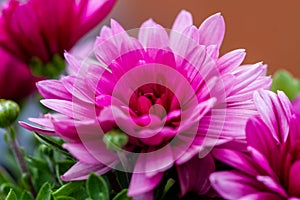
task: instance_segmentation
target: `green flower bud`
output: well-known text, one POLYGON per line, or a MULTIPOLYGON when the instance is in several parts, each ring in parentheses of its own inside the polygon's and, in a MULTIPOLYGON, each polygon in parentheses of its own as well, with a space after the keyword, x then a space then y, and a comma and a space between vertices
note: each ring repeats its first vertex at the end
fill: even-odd
POLYGON ((112 130, 104 135, 103 140, 106 145, 107 149, 111 150, 116 151, 120 149, 126 145, 128 141, 128 136, 120 130, 112 130))
POLYGON ((5 128, 13 124, 17 118, 19 114, 20 110, 18 104, 13 101, 9 100, 0 99, 0 128, 5 128))

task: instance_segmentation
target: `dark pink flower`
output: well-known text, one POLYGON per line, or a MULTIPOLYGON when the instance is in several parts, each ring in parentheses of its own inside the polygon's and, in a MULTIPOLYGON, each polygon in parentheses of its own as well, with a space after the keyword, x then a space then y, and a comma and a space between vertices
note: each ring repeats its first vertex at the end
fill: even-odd
POLYGON ((5 99, 21 100, 22 97, 26 96, 32 92, 36 88, 35 86, 35 82, 41 80, 41 79, 36 77, 32 75, 29 68, 22 62, 15 58, 4 50, 0 48, 1 61, 0 64, 0 98, 5 99))
POLYGON ((53 55, 58 54, 62 55, 65 50, 70 50, 79 39, 98 24, 109 12, 112 8, 116 0, 59 0, 30 0, 23 2, 16 0, 10 0, 6 6, 2 10, 2 15, 0 19, 0 46, 1 46, 18 58, 28 63, 29 63, 34 56, 46 63, 53 59, 53 55))
POLYGON ((5 74, 1 73, 1 76, 6 76, 1 81, 9 80, 13 82, 13 85, 0 85, 0 98, 10 98, 19 99, 25 96, 23 95, 28 93, 29 84, 32 89, 32 83, 37 79, 32 75, 28 74, 30 66, 39 76, 52 76, 62 71, 64 63, 59 57, 63 57, 64 50, 70 50, 78 40, 98 24, 109 12, 112 8, 116 0, 30 0, 24 1, 10 0, 2 5, 2 12, 0 18, 0 46, 1 50, 0 55, 1 58, 10 56, 14 63, 19 63, 14 65, 4 62, 0 62, 0 68, 1 72, 10 72, 10 74, 5 74), (25 84, 25 90, 23 90, 24 85, 18 83, 24 83, 24 78, 29 82, 25 84), (19 71, 20 65, 29 69, 23 69, 19 71), (53 65, 48 65, 53 61, 53 65), (1 95, 5 93, 11 95, 1 95))
POLYGON ((284 93, 279 91, 277 95, 270 91, 261 91, 254 94, 254 99, 259 115, 251 118, 248 122, 246 128, 246 133, 248 145, 248 153, 231 150, 214 150, 214 156, 218 159, 231 166, 236 169, 230 171, 216 172, 211 175, 210 179, 214 188, 218 191, 220 195, 227 199, 300 199, 300 181, 299 177, 300 165, 300 125, 293 111, 291 103, 284 93))
POLYGON ((208 177, 215 167, 209 151, 216 145, 237 139, 245 139, 244 128, 247 118, 256 113, 252 98, 253 92, 259 88, 269 88, 271 81, 266 75, 266 66, 260 63, 252 65, 240 66, 245 56, 244 50, 237 50, 230 52, 219 58, 219 48, 223 39, 225 30, 223 17, 219 14, 215 14, 203 22, 200 28, 194 27, 190 12, 182 11, 176 19, 169 36, 163 27, 151 20, 145 21, 139 30, 137 39, 131 36, 115 21, 111 20, 111 28, 103 27, 95 43, 94 51, 95 61, 80 62, 70 55, 65 55, 72 69, 72 74, 59 80, 50 80, 39 82, 38 87, 41 94, 45 99, 42 104, 60 113, 29 120, 43 127, 35 127, 22 122, 21 125, 31 130, 44 134, 61 137, 67 142, 63 145, 79 161, 61 178, 66 181, 85 179, 91 171, 102 174, 113 168, 133 173, 131 178, 128 195, 136 197, 142 195, 149 197, 160 182, 165 172, 173 167, 177 171, 182 195, 190 191, 194 191, 201 195, 206 193, 210 187, 208 177), (120 143, 112 150, 113 145, 106 141, 120 143), (202 159, 198 157, 200 151, 202 159))

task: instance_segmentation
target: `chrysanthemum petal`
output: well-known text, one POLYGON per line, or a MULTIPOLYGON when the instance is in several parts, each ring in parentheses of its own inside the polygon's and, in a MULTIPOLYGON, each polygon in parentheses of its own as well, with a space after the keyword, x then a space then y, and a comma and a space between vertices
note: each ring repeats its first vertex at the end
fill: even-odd
POLYGON ((40 81, 36 84, 40 94, 45 98, 52 99, 72 100, 72 95, 67 91, 61 81, 57 80, 43 80, 45 81, 40 81))
POLYGON ((300 190, 299 192, 300 185, 300 181, 299 183, 300 177, 299 173, 300 167, 300 162, 299 160, 292 164, 289 175, 288 191, 290 196, 300 197, 300 190))
POLYGON ((49 130, 43 127, 40 127, 29 124, 25 122, 21 122, 23 121, 19 122, 20 126, 22 126, 22 127, 27 129, 28 130, 42 134, 48 135, 51 136, 57 136, 57 135, 54 130, 50 129, 49 130))
POLYGON ((189 192, 194 192, 200 195, 204 194, 210 189, 209 175, 216 170, 215 169, 214 161, 211 155, 210 154, 205 157, 201 159, 196 156, 189 161, 182 165, 178 165, 177 167, 177 171, 179 179, 181 191, 181 195, 183 196, 189 192))
POLYGON ((70 168, 65 174, 61 176, 61 179, 64 181, 70 181, 83 180, 87 179, 91 172, 93 172, 99 175, 102 175, 112 169, 100 163, 99 163, 95 165, 91 164, 87 164, 82 162, 78 162, 70 168))
POLYGON ((255 179, 238 172, 234 171, 225 171, 223 172, 217 172, 213 173, 210 177, 210 180, 215 189, 220 195, 226 199, 238 199, 250 194, 257 193, 255 192, 259 191, 259 186, 255 179))
POLYGON ((198 39, 200 40, 199 43, 207 46, 212 45, 216 45, 219 47, 220 47, 224 37, 225 33, 225 23, 223 18, 220 13, 216 13, 218 14, 213 15, 205 20, 200 26, 199 29, 200 38, 198 39))
POLYGON ((144 47, 147 48, 165 49, 165 48, 169 47, 169 38, 167 33, 163 27, 157 24, 151 19, 142 24, 139 31, 139 40, 144 47))
MULTIPOLYGON (((172 31, 176 32, 178 32, 174 34, 181 33, 186 29, 186 28, 191 26, 192 24, 193 26, 193 19, 191 13, 185 10, 182 10, 177 16, 174 22, 172 27, 172 31)), ((172 38, 172 34, 171 32, 171 36, 172 38)))
POLYGON ((255 176, 259 175, 259 172, 256 167, 252 161, 251 157, 250 157, 245 153, 227 149, 221 149, 217 148, 213 150, 213 156, 219 160, 233 167, 234 168, 244 172, 250 175, 255 176))
MULTIPOLYGON (((252 194, 248 195, 247 195, 239 199, 240 200, 250 200, 248 199, 255 200, 264 200, 269 199, 276 200, 280 200, 284 199, 282 197, 271 192, 259 192, 255 193, 252 194)), ((289 199, 291 200, 290 197, 289 199)))
POLYGON ((127 195, 131 197, 140 196, 138 195, 144 194, 151 191, 158 185, 161 180, 163 176, 163 173, 158 173, 155 175, 151 177, 146 176, 145 174, 139 173, 133 173, 130 183, 127 195))
POLYGON ((218 62, 217 60, 217 64, 219 67, 219 69, 221 73, 225 73, 233 71, 235 69, 240 66, 240 65, 243 61, 246 55, 245 50, 243 49, 236 49, 238 50, 234 50, 226 54, 219 58, 218 62))

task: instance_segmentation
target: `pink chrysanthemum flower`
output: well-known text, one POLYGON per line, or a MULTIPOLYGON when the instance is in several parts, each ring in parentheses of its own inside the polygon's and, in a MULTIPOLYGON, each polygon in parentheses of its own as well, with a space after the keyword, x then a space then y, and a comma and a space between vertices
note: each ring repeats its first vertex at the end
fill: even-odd
POLYGON ((214 156, 218 159, 231 166, 236 169, 230 171, 216 172, 211 175, 210 179, 214 188, 218 191, 220 195, 227 199, 270 199, 274 200, 287 199, 300 199, 300 183, 299 179, 300 163, 300 150, 299 146, 300 142, 300 126, 299 121, 293 111, 291 103, 284 93, 279 91, 277 95, 270 91, 260 91, 254 94, 254 99, 259 115, 253 117, 247 122, 246 131, 248 146, 248 153, 231 150, 214 150, 214 156))
POLYGON ((3 7, 0 22, 0 45, 10 52, 18 58, 28 63, 29 63, 34 56, 46 63, 52 60, 54 54, 63 54, 65 50, 70 50, 79 39, 94 27, 106 16, 113 6, 116 0, 91 0, 63 0, 30 0, 23 2, 16 0, 11 0, 3 7))
POLYGON ((36 88, 35 83, 41 79, 36 77, 31 74, 30 70, 27 66, 27 65, 20 61, 16 59, 10 54, 4 50, 0 48, 1 61, 0 62, 0 98, 5 99, 21 100, 23 97, 28 95, 29 94, 36 88))
POLYGON ((215 14, 204 21, 199 28, 194 27, 190 12, 182 11, 175 20, 169 36, 165 29, 151 20, 144 22, 138 32, 138 39, 131 36, 115 21, 111 21, 111 28, 103 27, 93 50, 97 62, 88 61, 82 64, 67 53, 66 57, 71 67, 72 74, 59 80, 51 80, 39 82, 38 87, 41 94, 45 99, 41 103, 61 114, 47 115, 43 118, 30 120, 44 128, 34 127, 22 122, 23 126, 38 133, 62 137, 67 142, 63 145, 79 162, 61 177, 66 181, 85 179, 91 171, 102 174, 114 168, 132 173, 128 195, 136 197, 142 195, 151 197, 153 191, 162 179, 164 172, 172 168, 177 171, 179 184, 181 185, 181 196, 192 190, 200 195, 206 193, 210 187, 208 177, 215 167, 209 151, 213 146, 237 139, 244 139, 244 126, 249 116, 256 113, 252 100, 253 92, 259 88, 268 88, 272 80, 265 75, 267 66, 260 64, 240 66, 245 56, 244 50, 237 50, 230 52, 219 58, 219 48, 223 39, 225 30, 223 17, 219 14, 215 14), (197 157, 201 151, 201 158, 197 157), (110 145, 109 141, 116 145, 110 145))
MULTIPOLYGON (((78 40, 98 24, 109 12, 112 8, 116 0, 29 0, 25 1, 17 0, 10 0, 3 3, 0 18, 0 49, 1 47, 0 57, 7 57, 10 53, 10 57, 23 65, 25 65, 33 70, 35 75, 51 77, 62 71, 64 64, 62 58, 65 50, 70 50, 78 40), (55 63, 50 66, 51 61, 55 63)), ((0 90, 5 91, 0 93, 0 98, 7 98, 20 99, 30 92, 23 95, 23 87, 33 89, 32 83, 37 78, 33 76, 27 76, 27 72, 21 73, 26 69, 19 71, 21 65, 8 64, 4 62, 0 62, 0 66, 1 72, 6 71, 9 66, 9 71, 15 72, 11 74, 2 74, 10 79, 9 80, 19 84, 17 90, 14 86, 6 84, 5 86, 0 85, 0 90), (29 81, 20 81, 31 77, 29 81), (2 93, 9 94, 11 95, 2 95, 2 93)))

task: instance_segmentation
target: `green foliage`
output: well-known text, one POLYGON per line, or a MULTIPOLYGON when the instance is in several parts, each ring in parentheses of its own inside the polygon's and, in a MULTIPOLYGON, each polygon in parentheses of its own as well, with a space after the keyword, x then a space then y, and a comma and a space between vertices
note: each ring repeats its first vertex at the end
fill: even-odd
POLYGON ((36 200, 51 200, 51 192, 52 194, 51 186, 50 184, 46 182, 41 188, 37 195, 36 200))
POLYGON ((105 181, 102 177, 95 174, 91 174, 88 179, 86 183, 87 191, 90 198, 94 200, 109 200, 109 194, 108 187, 105 181))
POLYGON ((292 76, 289 72, 284 70, 280 70, 273 75, 273 81, 272 85, 271 90, 275 92, 278 90, 280 90, 286 93, 286 94, 291 101, 295 99, 295 97, 299 94, 300 90, 300 84, 299 80, 298 80, 292 76))
POLYGON ((21 196, 20 200, 33 200, 33 198, 29 192, 25 191, 23 191, 21 195, 21 196))
POLYGON ((129 190, 126 189, 124 189, 116 195, 113 199, 114 200, 130 200, 133 199, 127 196, 127 191, 129 190))
POLYGON ((115 151, 117 151, 121 148, 127 144, 128 140, 128 136, 126 134, 119 130, 112 130, 104 135, 103 140, 106 145, 107 149, 115 151))
POLYGON ((41 76, 49 78, 56 78, 62 73, 65 68, 65 61, 61 55, 57 54, 55 54, 52 59, 52 60, 46 63, 43 62, 43 61, 36 57, 33 57, 30 63, 30 68, 33 74, 39 76, 41 76))
POLYGON ((58 189, 56 191, 52 193, 53 197, 57 198, 56 199, 61 196, 70 196, 72 194, 76 193, 76 192, 80 187, 84 186, 84 182, 80 181, 75 181, 77 182, 70 182, 64 185, 63 185, 58 189))
POLYGON ((17 200, 17 197, 14 191, 12 190, 14 189, 10 189, 10 190, 5 200, 17 200))

